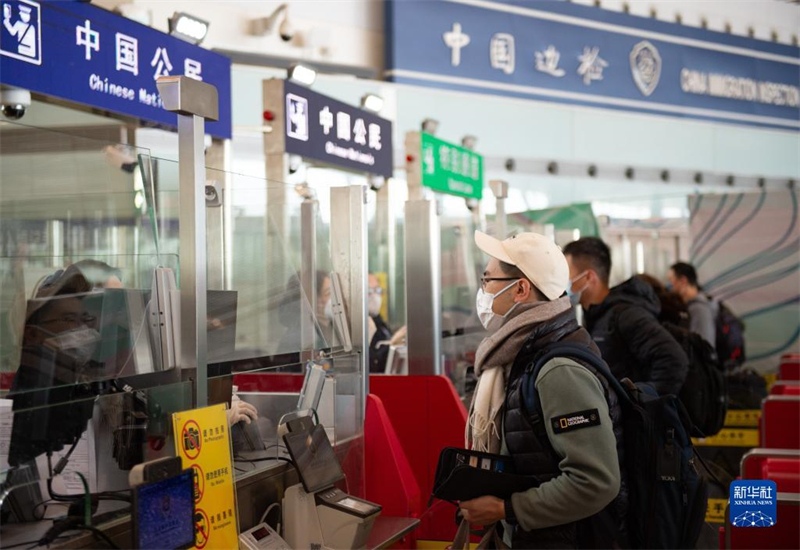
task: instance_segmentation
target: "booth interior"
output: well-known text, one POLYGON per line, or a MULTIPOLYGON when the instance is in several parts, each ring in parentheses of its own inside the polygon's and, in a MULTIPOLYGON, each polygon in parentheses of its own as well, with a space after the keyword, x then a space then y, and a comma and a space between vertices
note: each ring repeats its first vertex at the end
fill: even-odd
MULTIPOLYGON (((28 523, 45 524, 38 536, 44 536, 51 519, 64 516, 90 492, 96 505, 95 523, 131 513, 130 472, 137 464, 177 455, 171 414, 197 407, 196 371, 181 364, 180 279, 179 162, 152 156, 147 149, 6 122, 0 128, 0 280, 0 337, 2 512, 3 545, 29 540, 28 523)), ((278 514, 266 515, 269 505, 282 502, 287 488, 306 480, 290 466, 306 460, 283 436, 292 429, 313 435, 314 449, 327 449, 324 461, 341 467, 305 487, 311 493, 327 490, 330 511, 359 516, 363 528, 349 535, 361 546, 379 509, 364 500, 364 380, 362 339, 351 332, 366 272, 343 251, 332 262, 330 236, 351 232, 352 218, 320 213, 317 197, 300 196, 294 186, 208 168, 207 179, 219 182, 223 197, 206 203, 208 272, 196 275, 207 279, 207 402, 233 408, 238 400, 250 404, 255 412, 245 421, 231 422, 230 432, 240 531, 245 531, 267 520, 273 527, 286 521, 278 514), (263 197, 249 212, 235 212, 229 201, 239 192, 263 197), (231 223, 237 254, 222 237, 224 225, 231 223), (316 256, 300 258, 301 242, 312 242, 316 256)), ((119 545, 130 547, 130 532, 116 534, 119 545)), ((339 204, 350 199, 326 197, 326 204, 339 204)), ((321 190, 317 193, 346 195, 348 190, 321 190)), ((336 513, 322 524, 338 526, 336 513)))

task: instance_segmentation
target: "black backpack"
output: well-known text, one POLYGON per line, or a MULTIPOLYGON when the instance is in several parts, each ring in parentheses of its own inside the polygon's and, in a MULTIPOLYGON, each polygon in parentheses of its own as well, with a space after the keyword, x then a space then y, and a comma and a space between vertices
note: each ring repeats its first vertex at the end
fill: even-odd
POLYGON ((651 386, 643 383, 635 384, 626 378, 620 382, 612 375, 604 361, 583 347, 567 343, 556 343, 547 347, 525 371, 520 387, 529 418, 543 422, 535 381, 543 365, 555 357, 569 358, 592 366, 608 383, 618 396, 622 408, 624 449, 623 473, 628 489, 627 515, 625 519, 629 547, 634 548, 694 548, 704 522, 708 495, 707 481, 699 474, 695 464, 695 453, 690 437, 692 425, 684 408, 675 395, 658 396, 651 386))
POLYGON ((682 347, 689 360, 689 366, 686 378, 678 396, 683 404, 694 426, 705 436, 715 435, 723 428, 728 405, 726 380, 724 372, 713 347, 698 334, 668 322, 663 322, 662 325, 682 347))
POLYGON ((718 305, 718 312, 715 320, 716 340, 716 351, 720 362, 725 369, 730 371, 743 364, 746 358, 744 333, 745 329, 745 324, 725 303, 710 296, 706 297, 718 305))

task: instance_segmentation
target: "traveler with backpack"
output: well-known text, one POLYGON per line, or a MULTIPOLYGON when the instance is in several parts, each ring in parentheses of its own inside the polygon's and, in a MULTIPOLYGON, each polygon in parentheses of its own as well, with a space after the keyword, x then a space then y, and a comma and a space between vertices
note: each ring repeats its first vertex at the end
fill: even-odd
POLYGON ((666 289, 655 277, 647 274, 639 274, 634 277, 643 281, 652 287, 658 297, 662 308, 659 317, 661 324, 681 346, 689 360, 689 368, 683 385, 678 395, 695 427, 705 436, 715 435, 723 428, 728 405, 725 374, 713 346, 696 333, 692 332, 688 327, 688 310, 680 297, 675 293, 666 289))
POLYGON ((684 262, 678 262, 671 266, 667 275, 668 280, 674 292, 678 294, 686 305, 689 313, 690 330, 698 334, 712 346, 716 346, 716 319, 718 311, 718 305, 701 292, 696 271, 692 265, 684 262))
POLYGON ((460 502, 461 513, 468 522, 487 526, 500 522, 503 542, 513 548, 608 548, 624 546, 624 511, 626 499, 620 475, 621 411, 617 397, 606 380, 581 361, 560 356, 550 357, 539 369, 530 386, 535 387, 537 415, 529 416, 523 389, 520 381, 528 375, 538 356, 557 343, 569 342, 601 363, 598 350, 588 333, 578 325, 565 292, 569 279, 567 262, 559 249, 549 238, 533 233, 523 233, 501 241, 478 231, 474 234, 477 247, 490 256, 476 300, 478 316, 490 335, 480 344, 476 354, 475 371, 478 377, 467 425, 467 443, 474 450, 511 455, 515 473, 535 477, 537 486, 514 493, 506 500, 488 495, 460 502))
POLYGON ((699 334, 715 348, 720 364, 728 371, 734 371, 744 363, 746 358, 745 354, 744 323, 725 303, 702 292, 698 282, 697 274, 693 266, 682 261, 673 265, 668 272, 668 278, 687 304, 690 317, 690 328, 699 334))
POLYGON ((609 248, 601 239, 594 237, 584 237, 567 245, 563 250, 570 268, 570 295, 574 303, 580 303, 584 310, 585 325, 601 352, 603 358, 617 379, 629 378, 634 382, 644 382, 652 385, 659 395, 673 394, 677 395, 683 385, 688 369, 688 358, 679 344, 659 322, 660 304, 652 288, 644 282, 636 278, 632 278, 613 288, 609 288, 609 276, 611 268, 611 257, 609 248))

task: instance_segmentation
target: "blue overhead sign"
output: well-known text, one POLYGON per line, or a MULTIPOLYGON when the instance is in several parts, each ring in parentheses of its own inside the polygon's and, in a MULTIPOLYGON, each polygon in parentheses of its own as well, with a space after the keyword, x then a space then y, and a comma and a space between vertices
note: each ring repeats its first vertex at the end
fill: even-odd
POLYGON ((177 125, 176 114, 164 110, 156 86, 156 78, 167 75, 185 75, 214 85, 219 92, 219 122, 207 122, 206 133, 222 138, 231 138, 231 64, 230 59, 87 3, 22 0, 2 1, 2 24, 0 28, 0 83, 18 87, 144 120, 173 126, 177 125))
POLYGON ((677 116, 682 116, 796 130, 800 129, 800 48, 745 38, 558 1, 488 0, 439 0, 417 1, 387 0, 387 77, 393 81, 443 88, 677 116))
POLYGON ((389 177, 393 176, 392 123, 371 112, 351 106, 287 80, 282 84, 285 106, 285 152, 295 154, 352 170, 389 177))

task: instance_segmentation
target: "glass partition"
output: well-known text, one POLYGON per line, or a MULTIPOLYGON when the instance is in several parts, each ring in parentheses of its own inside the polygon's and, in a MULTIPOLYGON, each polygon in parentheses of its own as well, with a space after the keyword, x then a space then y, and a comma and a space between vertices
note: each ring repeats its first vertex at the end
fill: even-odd
POLYGON ((91 127, 82 133, 101 137, 92 138, 5 122, 0 127, 0 384, 0 412, 5 431, 0 446, 0 469, 11 469, 2 486, 4 491, 21 484, 27 489, 12 492, 9 501, 18 519, 36 519, 37 505, 51 494, 75 489, 77 477, 65 475, 79 466, 86 469, 91 491, 127 490, 127 473, 133 465, 163 453, 172 454, 170 413, 192 407, 191 383, 183 382, 167 349, 174 346, 168 320, 162 317, 155 274, 157 269, 177 271, 178 256, 159 250, 153 215, 152 191, 142 174, 150 171, 149 151, 117 143, 108 136, 121 136, 119 127, 91 127), (37 489, 36 480, 53 480, 37 489))
MULTIPOLYGON (((299 392, 303 384, 306 361, 314 360, 326 370, 326 388, 316 414, 326 427, 348 474, 348 489, 363 496, 363 377, 360 367, 360 350, 344 351, 344 335, 335 329, 332 317, 334 277, 345 289, 359 273, 344 272, 332 273, 331 222, 350 223, 331 210, 331 188, 327 185, 295 185, 207 168, 206 181, 217 188, 219 200, 206 200, 208 350, 209 402, 230 402, 233 395, 256 406, 259 415, 253 426, 232 428, 236 473, 242 476, 276 462, 268 460, 283 450, 277 427, 286 414, 297 412, 299 392), (313 241, 313 268, 308 270, 302 247, 313 241), (311 293, 302 284, 304 271, 313 272, 311 293), (302 337, 303 326, 312 327, 311 339, 302 337), (261 451, 260 460, 244 460, 244 456, 252 457, 254 451, 261 451)), ((179 163, 168 159, 153 158, 152 183, 160 253, 179 255, 179 163)))

